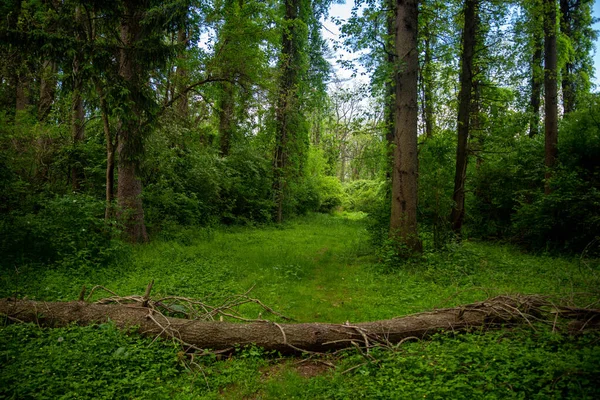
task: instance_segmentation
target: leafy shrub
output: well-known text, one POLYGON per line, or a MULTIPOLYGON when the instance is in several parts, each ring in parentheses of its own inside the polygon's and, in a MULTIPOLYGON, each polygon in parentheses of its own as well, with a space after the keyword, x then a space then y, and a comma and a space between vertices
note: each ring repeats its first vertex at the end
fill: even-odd
POLYGON ((40 202, 38 212, 25 213, 13 212, 0 218, 0 250, 4 255, 1 262, 6 265, 30 262, 51 264, 59 262, 70 267, 79 267, 85 265, 98 265, 107 263, 121 252, 123 245, 115 238, 117 231, 114 224, 106 224, 104 218, 104 202, 87 195, 74 193, 62 196, 56 196, 44 202, 40 202))
POLYGON ((550 181, 551 193, 547 195, 542 193, 542 184, 538 185, 536 190, 523 190, 518 198, 519 204, 513 219, 514 239, 530 248, 541 249, 552 247, 562 250, 579 252, 598 239, 600 230, 600 128, 595 120, 600 112, 600 99, 597 95, 591 99, 590 107, 570 114, 563 121, 559 135, 559 164, 554 170, 550 181))
POLYGON ((382 181, 374 180, 356 180, 345 184, 344 187, 345 197, 343 205, 344 209, 351 211, 361 211, 367 213, 371 212, 380 200, 384 184, 382 181))
POLYGON ((170 391, 163 386, 166 380, 175 378, 181 373, 178 364, 177 348, 160 341, 152 343, 152 339, 122 333, 111 324, 103 324, 96 326, 42 329, 32 324, 18 324, 0 328, 0 356, 3 360, 2 371, 0 375, 0 398, 37 398, 42 399, 65 398, 170 398, 170 391))

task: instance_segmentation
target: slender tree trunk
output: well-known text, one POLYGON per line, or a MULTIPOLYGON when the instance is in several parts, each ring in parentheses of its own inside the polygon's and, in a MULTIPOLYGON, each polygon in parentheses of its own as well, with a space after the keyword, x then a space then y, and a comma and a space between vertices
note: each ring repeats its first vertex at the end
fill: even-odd
POLYGON ((545 59, 544 77, 545 99, 545 165, 546 169, 545 176, 545 194, 551 193, 550 180, 552 173, 552 168, 556 165, 557 155, 558 129, 557 72, 557 43, 556 20, 556 0, 544 0, 544 19, 545 59))
POLYGON ((395 108, 394 165, 392 173, 392 192, 390 230, 390 236, 397 244, 399 254, 403 254, 421 251, 422 246, 418 236, 417 225, 417 199, 418 163, 417 152, 418 118, 418 53, 417 44, 418 22, 418 0, 407 0, 397 2, 395 47, 398 58, 396 66, 395 81, 396 85, 395 108))
MULTIPOLYGON (((77 51, 73 59, 72 69, 73 79, 73 87, 71 108, 71 126, 72 142, 75 153, 75 157, 71 161, 71 181, 73 191, 79 191, 83 177, 83 170, 79 151, 84 140, 85 130, 84 132, 85 114, 82 92, 83 90, 83 81, 82 72, 83 62, 81 53, 77 51)), ((75 14, 76 31, 75 38, 76 42, 81 43, 83 37, 80 33, 80 29, 82 25, 82 19, 80 7, 76 7, 75 14)))
POLYGON ((112 218, 114 194, 114 184, 115 150, 115 144, 113 140, 113 136, 111 132, 108 114, 108 107, 102 86, 98 80, 96 82, 96 90, 99 97, 101 115, 106 144, 106 154, 107 158, 106 171, 106 198, 105 219, 108 220, 112 218))
MULTIPOLYGON (((385 124, 385 136, 387 148, 386 154, 387 158, 386 171, 386 179, 391 182, 394 156, 395 116, 395 91, 396 89, 395 78, 392 71, 390 78, 386 80, 385 86, 386 94, 386 101, 384 118, 385 124)), ((395 0, 388 0, 388 9, 386 22, 387 36, 386 45, 390 48, 387 48, 387 60, 388 68, 393 70, 395 62, 395 41, 396 29, 395 27, 397 15, 395 0)))
POLYGON ((542 61, 542 38, 538 36, 535 39, 535 50, 533 54, 531 68, 532 77, 531 78, 531 94, 530 105, 532 116, 531 116, 529 137, 533 137, 539 133, 540 112, 542 85, 541 67, 542 61))
POLYGON ((45 60, 42 65, 42 72, 40 82, 40 97, 38 105, 38 121, 45 121, 51 111, 54 101, 57 81, 56 78, 56 73, 58 72, 57 63, 49 60, 45 60))
POLYGON ((121 115, 119 123, 120 129, 119 143, 117 147, 118 157, 118 182, 117 193, 118 217, 123 224, 126 237, 132 242, 136 243, 148 241, 144 219, 144 211, 142 205, 142 186, 138 173, 143 142, 141 122, 141 111, 136 101, 136 94, 139 90, 140 84, 140 73, 135 56, 135 47, 141 39, 141 29, 140 25, 141 13, 137 7, 142 6, 136 1, 131 0, 125 3, 126 11, 126 17, 121 20, 121 40, 123 44, 120 56, 119 74, 130 88, 130 96, 131 112, 127 115, 121 115))
POLYGON ((453 231, 458 235, 460 235, 463 223, 465 211, 465 187, 468 153, 468 140, 470 129, 470 116, 472 97, 473 75, 473 64, 476 41, 477 29, 477 11, 480 0, 465 0, 464 25, 462 36, 462 46, 459 103, 457 131, 458 135, 455 176, 453 199, 454 205, 450 217, 451 226, 453 231))
MULTIPOLYGON (((16 84, 16 96, 15 107, 16 111, 25 111, 30 104, 29 94, 30 86, 30 77, 28 72, 22 71, 15 76, 17 77, 16 84)), ((19 57, 19 61, 21 61, 21 57, 19 57)), ((23 68, 21 65, 19 68, 23 68)))
MULTIPOLYGON (((189 116, 189 106, 188 97, 187 93, 184 93, 186 86, 186 84, 188 73, 187 69, 184 66, 180 65, 177 68, 176 75, 178 90, 178 94, 181 96, 177 102, 177 107, 178 113, 182 118, 187 119, 189 116)), ((178 33, 177 40, 180 45, 186 45, 187 41, 187 33, 185 28, 179 28, 178 33)), ((181 52, 183 53, 178 56, 181 61, 185 60, 185 52, 181 52)))
MULTIPOLYGON (((573 72, 574 66, 572 61, 568 60, 564 65, 564 69, 561 75, 562 81, 562 87, 563 109, 565 115, 573 111, 575 107, 575 89, 573 79, 573 72)), ((572 15, 571 0, 560 0, 560 25, 563 34, 572 40, 577 40, 573 37, 572 20, 572 15)), ((575 6, 577 6, 579 2, 577 0, 575 6)))
POLYGON ((421 75, 423 92, 423 102, 422 106, 423 110, 423 117, 425 125, 425 135, 428 139, 432 137, 435 123, 433 109, 433 82, 432 53, 432 40, 430 30, 431 21, 427 21, 427 22, 424 34, 424 55, 423 66, 421 75))
POLYGON ((234 101, 235 101, 233 84, 229 82, 221 82, 221 89, 218 115, 219 119, 220 150, 220 154, 224 157, 228 156, 230 152, 233 135, 234 101))

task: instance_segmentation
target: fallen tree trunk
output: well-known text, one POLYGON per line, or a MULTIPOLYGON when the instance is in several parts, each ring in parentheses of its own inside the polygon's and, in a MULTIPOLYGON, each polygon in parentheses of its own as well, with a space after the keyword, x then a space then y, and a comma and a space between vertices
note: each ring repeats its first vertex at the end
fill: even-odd
POLYGON ((281 352, 306 351, 323 352, 356 345, 369 347, 375 343, 394 344, 410 338, 421 339, 442 330, 462 331, 477 327, 491 327, 508 324, 530 323, 536 320, 545 320, 551 322, 560 315, 579 321, 579 328, 600 327, 600 310, 592 310, 568 308, 560 309, 552 307, 539 296, 500 296, 485 301, 452 308, 443 309, 386 320, 353 324, 303 323, 294 324, 265 321, 246 323, 190 320, 165 316, 154 308, 131 304, 92 304, 81 301, 73 302, 47 302, 7 299, 0 300, 0 312, 12 321, 33 322, 43 326, 58 327, 75 323, 83 325, 112 321, 119 328, 137 327, 139 334, 155 337, 174 338, 194 348, 219 350, 254 344, 268 350, 277 350, 281 352))

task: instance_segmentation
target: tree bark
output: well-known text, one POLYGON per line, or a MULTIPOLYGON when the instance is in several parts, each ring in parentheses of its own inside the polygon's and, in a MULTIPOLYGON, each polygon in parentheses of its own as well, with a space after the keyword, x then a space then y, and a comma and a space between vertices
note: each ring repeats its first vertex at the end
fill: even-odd
MULTIPOLYGON (((182 118, 187 119, 189 116, 189 107, 188 94, 184 93, 186 86, 186 82, 188 79, 188 71, 183 65, 179 65, 176 71, 177 92, 181 96, 177 102, 177 107, 178 113, 182 118)), ((188 36, 186 28, 182 27, 178 30, 177 40, 178 44, 187 47, 188 36)), ((183 63, 186 58, 185 51, 184 49, 178 58, 183 63)))
POLYGON ((387 3, 388 8, 386 21, 387 37, 386 44, 390 48, 386 48, 388 68, 392 70, 389 77, 385 83, 386 97, 385 112, 384 116, 385 122, 386 156, 386 178, 390 183, 392 179, 393 159, 394 155, 395 117, 395 76, 393 76, 393 71, 396 57, 395 52, 395 39, 396 31, 395 27, 397 15, 395 0, 388 0, 387 3))
POLYGON ((417 252, 422 251, 422 245, 418 237, 417 224, 417 204, 418 198, 417 191, 418 169, 417 147, 418 123, 418 52, 417 47, 418 13, 418 1, 414 0, 398 1, 397 5, 395 45, 398 58, 396 66, 395 79, 396 86, 395 111, 394 164, 392 174, 392 193, 390 227, 390 238, 396 242, 399 254, 417 252))
POLYGON ((279 223, 283 222, 285 197, 288 185, 287 181, 290 177, 289 169, 290 145, 294 134, 293 129, 300 128, 294 124, 294 120, 298 118, 299 108, 297 94, 300 68, 300 29, 297 25, 299 16, 300 0, 284 0, 285 11, 284 20, 286 25, 283 30, 282 39, 282 48, 280 58, 281 75, 275 116, 276 122, 274 165, 274 180, 273 187, 276 210, 275 220, 279 223))
POLYGON ((140 334, 151 337, 176 338, 187 344, 200 348, 218 350, 254 344, 268 350, 275 350, 286 353, 304 350, 321 352, 359 345, 370 345, 374 343, 394 344, 409 338, 422 339, 443 330, 462 331, 478 327, 498 327, 513 323, 527 323, 531 320, 546 318, 552 321, 558 316, 586 321, 586 328, 598 328, 600 324, 600 310, 592 310, 552 307, 550 312, 543 309, 550 306, 541 298, 534 296, 499 296, 482 302, 410 315, 394 319, 352 324, 308 323, 288 324, 265 321, 246 323, 189 320, 167 317, 147 307, 115 304, 91 304, 80 301, 72 302, 43 302, 7 299, 0 300, 0 314, 6 315, 8 319, 21 322, 33 322, 43 326, 60 327, 76 323, 82 325, 111 322, 123 329, 135 327, 140 334))
POLYGON ((220 150, 220 155, 224 157, 228 156, 230 152, 233 135, 234 103, 235 100, 234 95, 234 85, 230 82, 221 82, 221 88, 218 114, 219 120, 220 150))
POLYGON ((115 157, 115 150, 116 134, 114 140, 110 127, 108 112, 108 107, 102 86, 99 80, 96 80, 95 84, 97 93, 99 97, 100 108, 106 144, 106 154, 107 158, 106 171, 106 188, 105 192, 106 196, 105 220, 109 220, 113 215, 114 185, 115 157))
POLYGON ((141 17, 140 4, 135 1, 127 1, 126 6, 126 15, 121 22, 121 40, 123 44, 120 56, 119 74, 128 86, 130 94, 130 113, 120 116, 119 142, 117 147, 118 155, 118 177, 117 196, 118 216, 124 227, 124 233, 129 241, 135 243, 145 242, 148 240, 144 218, 144 212, 142 204, 142 185, 138 175, 143 142, 142 131, 141 111, 136 98, 139 93, 140 83, 140 73, 136 58, 135 47, 141 39, 141 28, 140 23, 141 17))
MULTIPOLYGON (((83 177, 83 170, 79 150, 84 140, 85 130, 84 132, 85 114, 82 91, 83 91, 83 78, 82 74, 83 62, 83 57, 80 51, 76 51, 73 60, 72 68, 73 86, 71 109, 71 126, 72 144, 75 151, 75 156, 71 160, 71 182, 73 191, 79 191, 83 177)), ((82 39, 81 31, 82 27, 82 17, 80 7, 76 7, 75 14, 75 38, 76 42, 81 43, 82 39)))
MULTIPOLYGON (((562 83, 563 111, 565 115, 573 111, 575 107, 575 89, 573 79, 573 72, 574 66, 572 60, 567 60, 564 66, 564 69, 561 75, 562 83)), ((570 39, 575 40, 573 37, 572 20, 572 6, 570 0, 560 0, 560 24, 562 33, 570 39)), ((579 1, 576 1, 574 7, 578 6, 579 1)))
POLYGON ((551 193, 550 180, 552 173, 552 168, 556 165, 557 155, 558 129, 557 59, 557 43, 556 20, 556 0, 544 0, 544 32, 545 48, 544 65, 545 113, 545 192, 547 194, 551 193))
POLYGON ((532 57, 531 74, 532 72, 531 83, 531 93, 530 106, 532 115, 530 122, 530 129, 529 136, 533 137, 539 133, 540 113, 540 109, 541 101, 540 101, 542 89, 542 81, 540 72, 542 60, 542 46, 543 46, 541 38, 535 38, 535 49, 532 57))
POLYGON ((462 46, 459 103, 457 131, 458 137, 455 176, 453 198, 454 205, 451 212, 450 219, 452 230, 460 236, 465 213, 465 186, 468 155, 468 141, 470 130, 470 115, 472 98, 473 76, 473 63, 475 51, 477 28, 477 11, 480 0, 465 0, 464 23, 464 27, 462 35, 462 46))
POLYGON ((56 62, 46 60, 42 62, 40 85, 40 96, 38 106, 38 121, 45 121, 51 111, 54 101, 57 82, 56 75, 58 71, 58 66, 56 62))

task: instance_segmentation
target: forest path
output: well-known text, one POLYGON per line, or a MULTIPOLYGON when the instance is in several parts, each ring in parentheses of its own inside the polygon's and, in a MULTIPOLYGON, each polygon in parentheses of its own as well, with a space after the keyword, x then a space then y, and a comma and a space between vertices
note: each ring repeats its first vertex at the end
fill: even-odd
MULTIPOLYGON (((181 229, 174 235, 157 238, 148 245, 130 247, 128 255, 105 267, 20 266, 18 271, 1 271, 0 297, 16 296, 39 300, 75 300, 84 284, 88 289, 99 284, 122 296, 143 293, 148 282, 154 279, 153 298, 171 295, 202 299, 215 306, 226 298, 252 289, 251 295, 297 322, 360 322, 391 318, 429 309, 479 301, 495 295, 509 293, 546 294, 569 298, 575 293, 594 292, 593 288, 600 284, 598 277, 579 265, 577 260, 524 254, 512 247, 495 244, 465 241, 459 246, 451 246, 444 252, 425 251, 422 257, 406 264, 396 266, 393 271, 378 262, 374 248, 370 245, 365 219, 355 214, 326 215, 322 214, 309 214, 286 223, 282 226, 195 228, 181 229)), ((257 318, 260 309, 244 305, 239 311, 248 318, 257 318)), ((99 292, 95 298, 108 296, 106 292, 99 292)))

